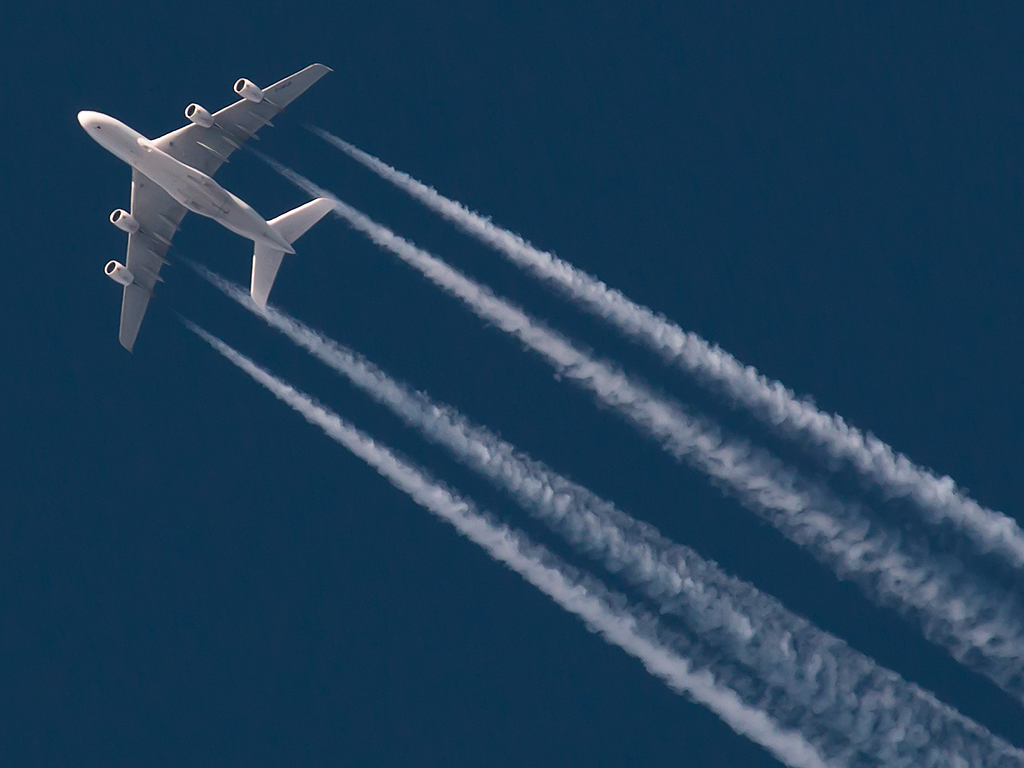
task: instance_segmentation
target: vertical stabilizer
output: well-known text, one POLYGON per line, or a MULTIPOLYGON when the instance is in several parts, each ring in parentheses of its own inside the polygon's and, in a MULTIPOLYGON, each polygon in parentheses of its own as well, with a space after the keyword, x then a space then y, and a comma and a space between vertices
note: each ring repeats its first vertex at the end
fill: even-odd
MULTIPOLYGON (((268 222, 270 226, 291 245, 333 208, 333 204, 328 198, 317 198, 268 222)), ((272 287, 283 259, 284 253, 269 246, 257 243, 254 250, 250 293, 253 300, 260 308, 265 308, 272 287)))

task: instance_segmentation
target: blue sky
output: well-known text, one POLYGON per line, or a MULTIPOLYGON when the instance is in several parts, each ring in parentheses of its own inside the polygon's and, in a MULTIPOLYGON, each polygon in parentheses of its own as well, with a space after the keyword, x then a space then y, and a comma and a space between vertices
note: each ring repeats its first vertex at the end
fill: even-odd
MULTIPOLYGON (((630 371, 797 462, 796 452, 479 246, 306 131, 305 122, 329 129, 596 275, 963 485, 982 503, 1019 518, 1024 316, 1021 8, 924 3, 874 11, 853 3, 795 4, 769 11, 713 2, 674 10, 571 4, 314 6, 310 8, 103 4, 73 7, 19 6, 2 9, 4 231, 8 269, 0 290, 4 458, 0 468, 0 760, 9 765, 406 765, 775 765, 771 757, 680 696, 435 520, 216 356, 176 322, 176 311, 197 321, 516 525, 548 540, 512 503, 180 266, 168 268, 132 356, 116 344, 119 289, 101 274, 106 260, 123 258, 124 238, 105 218, 128 203, 129 171, 85 137, 74 117, 81 108, 107 112, 152 137, 179 127, 189 101, 220 109, 239 76, 265 85, 316 60, 335 70, 263 134, 260 147, 630 371)), ((924 641, 913 627, 865 597, 580 392, 554 378, 546 366, 336 220, 313 229, 283 266, 273 297, 281 306, 703 554, 1015 743, 1024 746, 1019 705, 924 641)), ((251 155, 239 153, 217 179, 270 218, 305 197, 251 155)), ((182 253, 244 283, 250 247, 212 222, 190 216, 175 243, 182 253)))

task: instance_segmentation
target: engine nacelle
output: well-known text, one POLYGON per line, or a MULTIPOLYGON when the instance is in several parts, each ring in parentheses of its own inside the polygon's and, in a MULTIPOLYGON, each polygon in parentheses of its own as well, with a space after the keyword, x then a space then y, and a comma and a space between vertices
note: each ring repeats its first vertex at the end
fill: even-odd
POLYGON ((131 285, 134 281, 134 275, 122 264, 115 260, 112 260, 105 265, 104 271, 106 275, 116 282, 124 286, 131 285))
POLYGON ((123 231, 131 234, 139 231, 139 223, 131 214, 121 209, 116 209, 111 213, 109 218, 110 222, 123 231))
POLYGON ((234 84, 234 91, 245 99, 252 102, 259 102, 263 100, 264 96, 263 91, 249 80, 241 78, 234 84))
POLYGON ((209 128, 213 126, 214 122, 213 116, 199 104, 193 103, 186 107, 185 111, 185 115, 189 121, 204 128, 209 128))

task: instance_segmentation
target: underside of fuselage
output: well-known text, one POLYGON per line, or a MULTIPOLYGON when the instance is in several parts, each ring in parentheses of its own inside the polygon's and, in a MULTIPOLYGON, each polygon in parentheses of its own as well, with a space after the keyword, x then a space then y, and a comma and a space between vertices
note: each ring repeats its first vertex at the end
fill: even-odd
POLYGON ((81 112, 78 119, 91 137, 107 150, 161 187, 176 201, 188 210, 216 221, 230 231, 254 242, 288 253, 294 253, 292 246, 269 226, 266 220, 249 205, 226 190, 208 175, 172 157, 158 148, 146 137, 117 120, 97 112, 81 112))

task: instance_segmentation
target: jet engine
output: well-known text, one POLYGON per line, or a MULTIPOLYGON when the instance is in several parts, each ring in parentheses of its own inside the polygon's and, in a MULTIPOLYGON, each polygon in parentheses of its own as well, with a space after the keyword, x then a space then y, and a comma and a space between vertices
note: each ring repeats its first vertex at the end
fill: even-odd
POLYGON ((213 126, 214 120, 213 116, 199 104, 193 103, 186 107, 185 111, 185 115, 191 122, 204 128, 209 128, 213 126))
POLYGON ((134 281, 134 275, 122 264, 115 260, 112 260, 105 265, 104 271, 106 275, 116 282, 124 286, 131 285, 134 281))
POLYGON ((245 99, 252 102, 259 102, 263 100, 264 96, 263 91, 250 81, 243 78, 237 81, 234 86, 234 91, 245 99))
POLYGON ((111 213, 109 218, 110 222, 123 231, 131 234, 139 231, 139 223, 131 214, 121 209, 116 209, 111 213))

